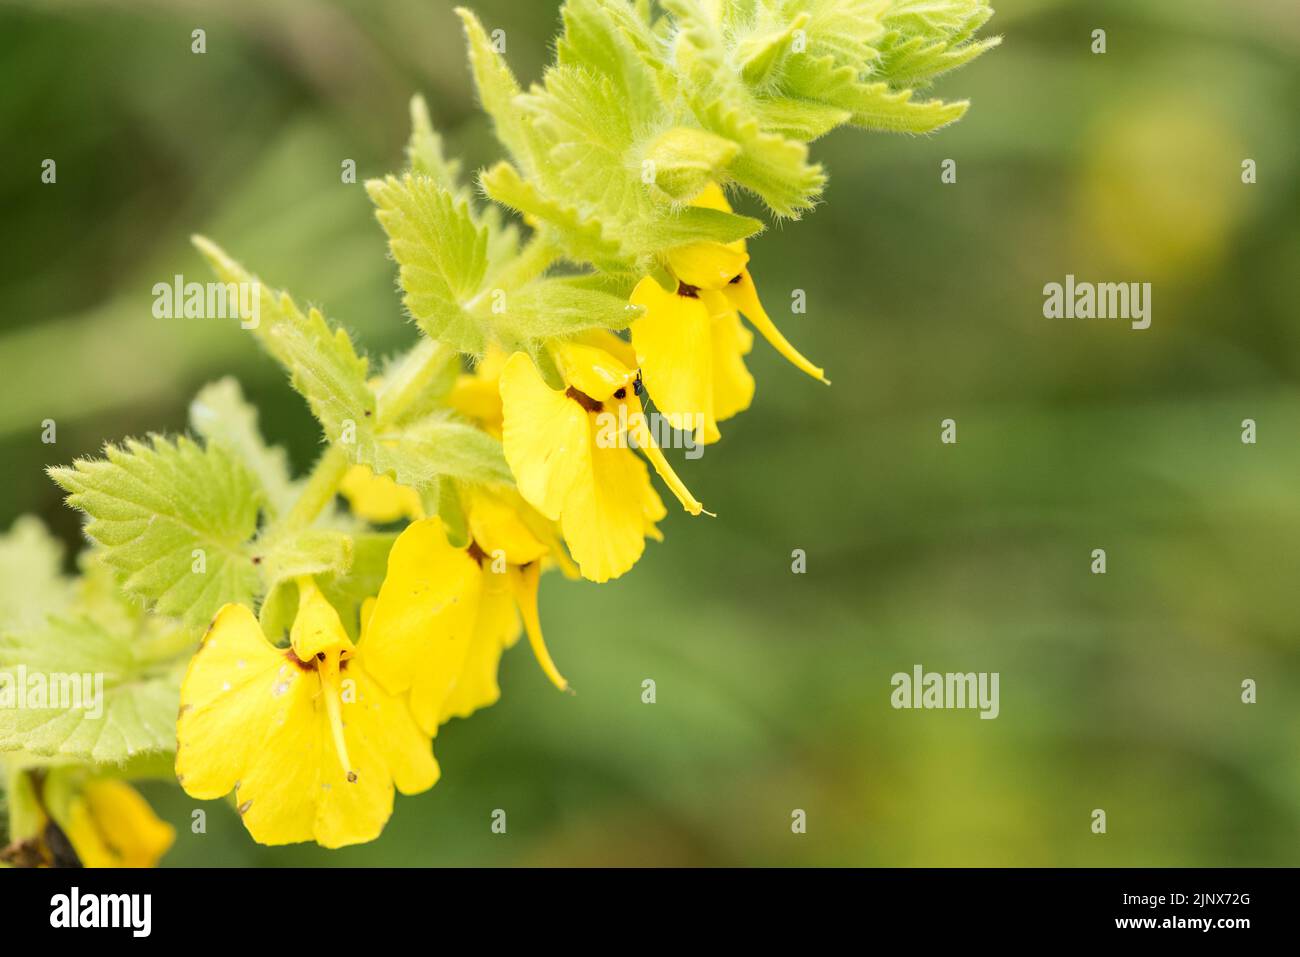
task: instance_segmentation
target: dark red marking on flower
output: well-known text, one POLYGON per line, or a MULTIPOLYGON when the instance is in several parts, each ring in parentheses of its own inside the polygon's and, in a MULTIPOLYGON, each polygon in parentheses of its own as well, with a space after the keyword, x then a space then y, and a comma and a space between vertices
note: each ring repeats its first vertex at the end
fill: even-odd
POLYGON ((262 561, 262 556, 253 556, 251 560, 254 565, 259 565, 262 561))
POLYGON ((684 297, 693 299, 698 298, 699 287, 695 286, 680 281, 675 294, 684 297))
POLYGON ((615 399, 622 400, 626 398, 626 388, 621 387, 614 392, 613 395, 615 399))
POLYGON ((572 386, 569 386, 566 390, 565 395, 577 402, 588 412, 598 412, 602 410, 603 406, 601 402, 596 400, 572 386))
POLYGON ((471 539, 467 547, 467 554, 481 566, 486 558, 486 554, 476 541, 471 539))
POLYGON ((51 820, 46 825, 43 837, 43 842, 52 859, 51 866, 55 868, 79 868, 83 865, 70 840, 62 829, 51 820))
POLYGON ((304 661, 298 657, 292 647, 284 650, 284 656, 301 670, 306 671, 316 671, 316 658, 314 658, 304 661))
POLYGON ((729 284, 739 284, 743 278, 743 274, 738 274, 729 280, 729 284))

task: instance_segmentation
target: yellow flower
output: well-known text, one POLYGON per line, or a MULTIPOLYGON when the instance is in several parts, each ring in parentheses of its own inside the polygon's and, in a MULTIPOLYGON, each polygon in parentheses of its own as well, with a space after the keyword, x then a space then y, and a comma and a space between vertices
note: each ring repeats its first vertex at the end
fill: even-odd
POLYGON ((426 735, 421 732, 403 700, 385 692, 370 675, 368 657, 389 643, 389 636, 366 631, 354 646, 337 615, 309 577, 299 580, 299 606, 286 650, 270 644, 249 608, 229 603, 218 612, 190 666, 181 688, 176 774, 186 792, 197 799, 214 799, 234 790, 238 812, 254 840, 271 845, 313 840, 330 849, 377 838, 392 811, 394 787, 408 795, 431 788, 440 775, 426 735))
POLYGON ((463 668, 473 635, 478 607, 478 565, 464 549, 457 549, 448 542, 440 518, 433 517, 411 523, 398 537, 389 553, 386 575, 377 597, 364 605, 361 616, 366 633, 385 636, 371 651, 367 660, 368 670, 390 695, 409 695, 409 708, 423 734, 433 736, 442 722, 453 687, 463 668))
POLYGON ((527 354, 515 353, 506 363, 500 381, 503 410, 503 448, 522 497, 548 519, 559 522, 565 540, 584 577, 600 583, 627 572, 643 553, 645 537, 661 538, 655 524, 667 514, 649 479, 648 470, 626 444, 630 435, 687 511, 698 516, 703 510, 668 464, 649 431, 638 399, 639 385, 635 368, 627 364, 627 344, 608 333, 554 344, 550 351, 566 389, 550 389, 527 354))
POLYGON ((391 477, 386 475, 377 475, 366 465, 354 465, 345 474, 340 483, 340 491, 348 500, 354 514, 376 524, 384 524, 406 518, 416 520, 426 517, 419 494, 412 488, 400 485, 391 477))
POLYGON ((148 803, 133 787, 120 779, 96 778, 88 781, 79 795, 71 799, 64 831, 83 867, 122 867, 139 868, 155 866, 174 841, 175 831, 171 825, 158 818, 148 803))
POLYGON ((501 438, 502 408, 498 385, 500 375, 508 356, 499 346, 491 344, 477 364, 473 373, 463 374, 458 377, 448 398, 449 406, 477 423, 487 432, 497 438, 501 438))
POLYGON ((568 688, 545 647, 538 614, 538 584, 543 563, 565 561, 552 529, 511 490, 468 486, 462 489, 471 542, 467 549, 454 548, 448 541, 438 518, 412 523, 399 537, 389 555, 387 574, 376 599, 367 603, 362 613, 369 631, 386 631, 410 637, 386 643, 370 666, 377 679, 393 694, 409 693, 411 709, 422 729, 432 736, 451 717, 464 717, 499 700, 498 670, 501 653, 518 641, 521 617, 537 660, 549 679, 563 691, 568 688), (436 634, 449 640, 429 641, 436 634))
MULTIPOLYGON (((675 428, 696 432, 697 441, 714 442, 720 437, 716 423, 746 409, 752 400, 755 384, 742 359, 752 348, 752 334, 741 325, 738 315, 743 314, 779 353, 804 372, 825 382, 824 370, 812 364, 789 343, 763 309, 747 266, 749 258, 744 240, 731 243, 700 242, 674 248, 667 253, 668 266, 678 282, 675 291, 665 291, 651 276, 640 280, 629 301, 646 310, 631 326, 631 340, 646 388, 658 409, 675 428)), ((732 211, 720 187, 712 183, 692 204, 728 212, 732 211)))
POLYGON ((34 767, 8 774, 12 845, 0 851, 0 861, 20 867, 124 867, 139 868, 155 866, 174 842, 175 829, 156 815, 146 800, 130 785, 118 778, 92 776, 88 768, 76 765, 34 767))

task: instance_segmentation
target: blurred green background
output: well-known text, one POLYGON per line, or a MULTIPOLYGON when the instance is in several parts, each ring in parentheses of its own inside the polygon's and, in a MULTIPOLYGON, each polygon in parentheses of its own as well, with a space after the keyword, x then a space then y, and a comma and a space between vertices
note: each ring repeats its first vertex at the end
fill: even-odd
MULTIPOLYGON (((791 369, 760 341, 751 358, 759 389, 752 411, 724 427, 725 440, 680 470, 717 521, 673 514, 632 575, 605 587, 547 578, 541 610, 551 648, 578 696, 556 695, 522 647, 506 655, 501 703, 435 740, 444 780, 429 794, 400 799, 380 841, 343 851, 255 846, 224 804, 210 803, 208 833, 190 834, 191 801, 173 786, 145 786, 179 834, 167 864, 1300 865, 1300 326, 1297 322, 1300 17, 1293 0, 1006 1, 988 27, 1005 45, 939 83, 938 93, 974 101, 960 125, 920 139, 844 130, 813 146, 832 174, 824 206, 752 243, 754 271, 770 312, 836 383, 826 390, 791 369), (1069 273, 1087 280, 1153 282, 1153 327, 1042 318, 1042 286, 1069 273), (932 670, 1001 672, 1001 716, 890 708, 890 675, 919 663, 932 670), (794 288, 807 290, 808 315, 786 314, 794 288), (958 444, 939 444, 940 419, 958 421, 958 444), (1107 549, 1109 574, 1089 574, 1090 551, 1107 549), (1090 833, 1091 809, 1107 810, 1108 834, 1090 833), (1257 160, 1259 184, 1241 184, 1242 159, 1257 160), (1240 703, 1242 679, 1258 681, 1258 704, 1240 703), (1092 29, 1107 29, 1108 53, 1089 52, 1092 29), (943 159, 957 159, 958 183, 940 184, 943 159), (1245 417, 1258 421, 1258 445, 1240 442, 1245 417), (807 550, 807 574, 791 574, 793 548, 807 550), (807 811, 807 834, 791 833, 791 810, 807 811), (507 810, 508 834, 489 830, 495 808, 507 810), (657 681, 657 704, 641 703, 643 679, 657 681)), ((152 284, 175 274, 208 279, 187 235, 205 232, 263 276, 347 325, 375 358, 409 343, 382 234, 361 186, 340 183, 340 162, 355 159, 360 181, 401 166, 409 95, 423 91, 451 150, 477 169, 497 155, 473 96, 452 5, 441 0, 64 2, 0 3, 0 348, 1 525, 35 511, 75 548, 80 525, 41 471, 128 435, 185 428, 187 402, 203 383, 233 371, 262 410, 263 430, 305 468, 317 452, 318 428, 272 364, 235 325, 152 319, 152 284), (44 158, 57 159, 57 186, 39 183, 44 158), (207 54, 189 52, 193 28, 207 30, 207 54), (39 441, 45 418, 57 420, 57 446, 39 441)), ((473 0, 488 26, 507 29, 509 58, 524 80, 538 77, 557 24, 555 3, 473 0)))

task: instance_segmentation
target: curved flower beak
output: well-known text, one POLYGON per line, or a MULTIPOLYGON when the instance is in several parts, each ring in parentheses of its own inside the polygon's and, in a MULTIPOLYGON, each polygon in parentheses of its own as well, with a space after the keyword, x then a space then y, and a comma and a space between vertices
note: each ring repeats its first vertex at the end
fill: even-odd
POLYGON ((708 299, 719 296, 727 306, 740 312, 779 353, 798 369, 826 384, 830 384, 824 373, 824 369, 815 365, 805 357, 787 340, 764 310, 748 269, 743 269, 720 290, 702 290, 701 294, 708 299))

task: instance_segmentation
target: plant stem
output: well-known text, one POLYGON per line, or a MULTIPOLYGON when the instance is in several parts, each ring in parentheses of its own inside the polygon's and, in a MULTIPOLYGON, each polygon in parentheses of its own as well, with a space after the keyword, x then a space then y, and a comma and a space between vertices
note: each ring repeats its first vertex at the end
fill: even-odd
POLYGON ((404 356, 399 367, 379 393, 377 418, 380 427, 396 425, 443 371, 450 362, 457 361, 458 355, 448 347, 422 335, 419 342, 404 356))
POLYGON ((283 519, 283 528, 296 530, 308 527, 333 499, 337 491, 339 484, 352 462, 347 449, 340 443, 334 443, 317 461, 297 501, 283 519))
POLYGON ((560 249, 548 238, 540 234, 534 234, 515 257, 490 278, 488 285, 509 290, 517 289, 545 272, 556 260, 560 249))

